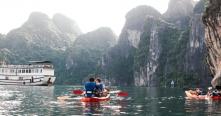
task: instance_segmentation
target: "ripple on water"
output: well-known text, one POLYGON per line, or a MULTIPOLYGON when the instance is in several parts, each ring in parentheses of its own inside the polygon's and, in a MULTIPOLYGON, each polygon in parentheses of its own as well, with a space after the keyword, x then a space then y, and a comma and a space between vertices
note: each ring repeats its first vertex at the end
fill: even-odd
POLYGON ((220 115, 221 111, 221 103, 212 101, 189 101, 184 98, 183 91, 178 89, 164 89, 162 92, 162 89, 150 88, 125 88, 124 92, 127 91, 131 94, 127 97, 116 97, 115 95, 111 96, 111 101, 103 103, 95 104, 84 104, 80 102, 80 98, 76 96, 72 96, 72 99, 65 101, 58 101, 57 98, 58 96, 71 95, 70 91, 77 89, 81 89, 81 87, 67 86, 41 87, 24 87, 4 86, 0 86, 0 115, 75 115, 73 116, 80 115, 136 115, 140 116, 151 115, 185 115, 202 114, 206 115, 211 114, 220 115), (163 91, 166 90, 166 92, 163 91))
POLYGON ((0 91, 0 98, 5 99, 5 98, 9 98, 20 94, 20 91, 0 91))
POLYGON ((136 108, 142 108, 144 106, 140 105, 136 105, 136 108))
POLYGON ((159 107, 162 109, 166 109, 166 107, 159 107))

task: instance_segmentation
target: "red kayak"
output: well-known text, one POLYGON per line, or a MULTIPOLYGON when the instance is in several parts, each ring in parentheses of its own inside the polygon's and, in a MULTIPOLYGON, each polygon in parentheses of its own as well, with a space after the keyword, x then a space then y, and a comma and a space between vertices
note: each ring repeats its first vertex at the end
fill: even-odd
POLYGON ((110 99, 110 94, 109 94, 105 97, 85 97, 81 98, 81 102, 98 102, 109 101, 110 99))
POLYGON ((208 99, 217 100, 221 100, 221 96, 214 96, 204 95, 200 95, 192 94, 191 91, 193 90, 188 90, 190 91, 185 91, 185 93, 188 99, 194 99, 199 100, 203 100, 207 99, 208 101, 208 99))
POLYGON ((211 99, 216 100, 221 100, 221 96, 211 96, 211 99))

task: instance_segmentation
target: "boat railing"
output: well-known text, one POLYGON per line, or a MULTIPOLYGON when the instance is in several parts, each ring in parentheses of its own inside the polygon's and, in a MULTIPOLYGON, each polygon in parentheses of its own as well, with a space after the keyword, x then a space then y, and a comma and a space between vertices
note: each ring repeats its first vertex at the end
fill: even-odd
POLYGON ((0 68, 53 68, 53 65, 0 65, 0 68))

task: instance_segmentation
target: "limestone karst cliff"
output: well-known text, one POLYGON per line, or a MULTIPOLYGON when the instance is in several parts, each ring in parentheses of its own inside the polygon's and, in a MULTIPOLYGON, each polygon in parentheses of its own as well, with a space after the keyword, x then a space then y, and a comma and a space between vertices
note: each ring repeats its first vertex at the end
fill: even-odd
POLYGON ((206 27, 205 31, 206 45, 208 52, 207 58, 207 62, 209 66, 211 74, 213 77, 212 83, 213 87, 220 86, 221 86, 221 57, 220 59, 221 51, 221 29, 220 27, 221 23, 220 19, 221 1, 219 0, 208 0, 207 6, 202 19, 203 19, 203 23, 204 23, 206 27))
MULTIPOLYGON (((0 39, 0 56, 1 54, 0 60, 4 60, 9 63, 16 64, 21 64, 28 63, 28 61, 35 60, 39 61, 40 60, 49 60, 53 62, 55 67, 55 72, 58 79, 62 77, 64 70, 64 65, 65 52, 67 48, 69 48, 77 36, 81 33, 75 22, 63 15, 55 15, 53 19, 49 18, 46 14, 39 12, 34 12, 32 13, 31 13, 28 19, 23 25, 16 29, 11 30, 9 33, 4 36, 3 35, 3 39, 0 39)), ((61 83, 57 81, 56 81, 56 83, 61 83)))
POLYGON ((189 25, 190 27, 189 40, 187 47, 187 60, 186 71, 192 73, 197 77, 199 78, 200 82, 201 83, 205 84, 205 85, 210 83, 211 77, 209 71, 209 69, 206 63, 206 58, 207 52, 205 42, 205 35, 204 37, 205 31, 205 27, 202 21, 202 18, 203 12, 205 9, 205 0, 200 0, 195 6, 193 10, 193 14, 191 16, 189 25))
POLYGON ((111 29, 106 27, 102 27, 91 32, 78 36, 72 46, 66 51, 65 65, 66 73, 67 71, 66 76, 61 79, 64 79, 66 82, 73 81, 76 83, 81 83, 81 81, 86 79, 88 76, 93 75, 101 75, 103 72, 101 68, 102 62, 102 56, 112 47, 116 44, 116 37, 112 30, 111 29))
POLYGON ((9 63, 16 64, 20 64, 27 63, 31 60, 48 60, 52 61, 55 67, 56 81, 57 84, 71 83, 80 84, 82 80, 91 74, 99 73, 101 72, 99 66, 101 62, 102 55, 111 47, 115 44, 116 37, 110 28, 106 27, 100 28, 94 31, 85 34, 81 33, 81 31, 75 22, 69 18, 61 14, 55 14, 51 20, 46 14, 39 12, 33 12, 29 17, 27 21, 20 27, 11 31, 6 35, 0 35, 0 60, 5 60, 9 63))
POLYGON ((6 40, 9 41, 11 41, 18 42, 22 40, 26 41, 31 44, 37 44, 41 46, 47 46, 52 49, 64 50, 69 46, 70 46, 71 41, 73 41, 80 33, 77 26, 74 26, 74 21, 70 20, 66 21, 67 19, 65 16, 61 15, 55 15, 52 21, 46 14, 39 12, 34 12, 32 13, 31 13, 28 20, 20 27, 11 31, 7 34, 6 40), (69 26, 70 29, 68 31, 67 28, 68 28, 66 25, 70 25, 69 26), (59 23, 59 19, 63 19, 62 23, 61 20, 59 23), (76 28, 77 31, 75 32, 74 28, 76 28), (64 25, 63 27, 62 27, 59 25, 64 25), (71 34, 72 36, 68 35, 71 34), (64 28, 65 26, 66 26, 66 28, 64 28))
POLYGON ((178 86, 185 86, 198 85, 202 82, 206 85, 208 78, 208 70, 205 64, 204 59, 206 51, 204 41, 204 27, 201 18, 204 7, 204 2, 200 1, 195 7, 195 2, 191 0, 171 0, 169 4, 167 12, 165 14, 161 14, 151 7, 147 6, 140 6, 133 9, 126 14, 126 22, 119 38, 118 44, 110 50, 104 58, 106 62, 105 67, 107 75, 113 77, 113 84, 116 80, 124 85, 133 84, 139 86, 168 86, 171 80, 175 80, 178 86), (189 83, 190 79, 193 82, 189 83))
MULTIPOLYGON (((32 12, 27 21, 20 27, 11 31, 1 40, 0 44, 0 48, 3 49, 8 49, 11 53, 10 57, 6 58, 7 59, 12 63, 21 63, 26 62, 29 60, 42 60, 49 59, 47 60, 54 59, 53 56, 61 56, 56 53, 62 54, 69 46, 70 46, 73 41, 79 34, 79 32, 74 32, 73 30, 68 32, 69 34, 64 33, 64 27, 61 31, 61 28, 57 26, 57 23, 56 23, 45 14, 40 12, 32 12)), ((70 22, 69 27, 76 28, 71 26, 75 23, 73 21, 69 20, 69 22, 65 22, 67 26, 70 22)), ((58 18, 59 17, 65 20, 64 16, 60 15, 56 17, 58 18)))
MULTIPOLYGON (((113 85, 159 86, 168 86, 173 79, 175 86, 199 86, 202 84, 207 84, 210 77, 208 73, 207 65, 205 65, 205 56, 208 50, 209 54, 208 60, 211 66, 212 74, 219 75, 214 72, 218 71, 217 61, 218 57, 216 52, 219 52, 219 44, 212 45, 210 39, 207 39, 209 48, 207 51, 205 48, 204 26, 201 19, 205 4, 205 0, 202 0, 196 4, 191 0, 171 0, 169 4, 168 9, 164 14, 160 14, 157 10, 149 6, 138 6, 129 11, 125 16, 126 21, 118 40, 115 44, 116 37, 110 28, 102 28, 83 34, 75 22, 62 14, 57 14, 51 19, 45 14, 36 12, 31 14, 28 20, 20 27, 11 31, 6 35, 0 35, 0 51, 1 59, 7 60, 11 63, 20 64, 32 60, 51 60, 55 65, 57 78, 55 82, 59 84, 70 83, 80 84, 84 79, 92 75, 99 75, 111 81, 113 85)), ((215 36, 213 33, 209 34, 213 30, 220 27, 214 28, 215 24, 210 16, 205 15, 204 22, 207 28, 206 35, 213 38, 217 35, 215 31, 215 36)), ((208 9, 207 12, 212 13, 208 9)))

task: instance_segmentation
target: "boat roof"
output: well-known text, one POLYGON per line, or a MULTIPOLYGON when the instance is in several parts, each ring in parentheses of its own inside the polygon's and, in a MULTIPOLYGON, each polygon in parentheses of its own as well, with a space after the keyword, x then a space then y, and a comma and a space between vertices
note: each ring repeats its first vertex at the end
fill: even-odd
POLYGON ((43 64, 51 64, 53 62, 49 61, 29 61, 30 63, 43 64))

